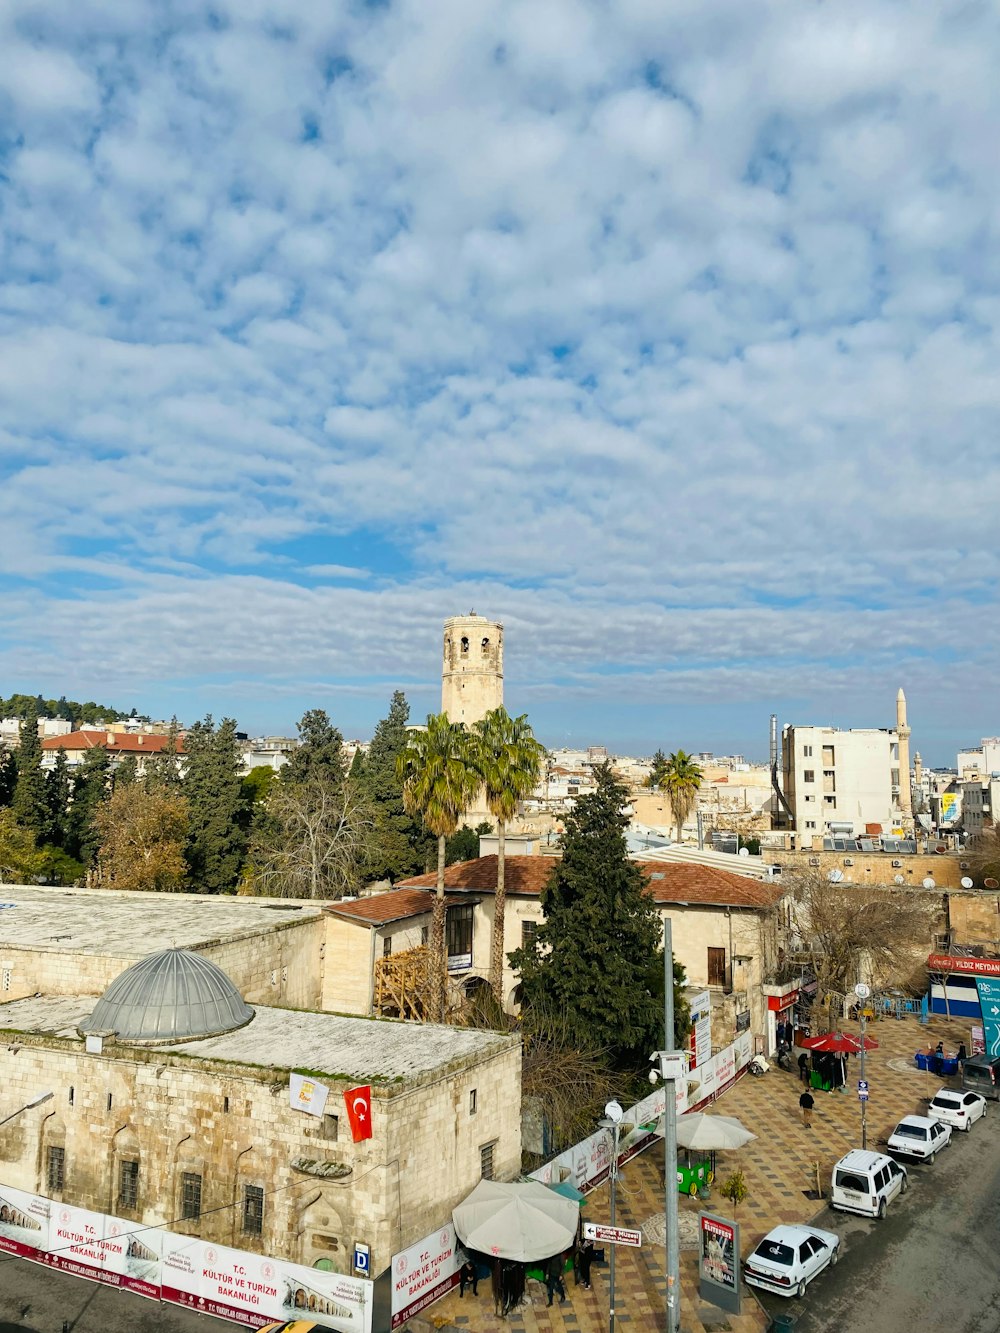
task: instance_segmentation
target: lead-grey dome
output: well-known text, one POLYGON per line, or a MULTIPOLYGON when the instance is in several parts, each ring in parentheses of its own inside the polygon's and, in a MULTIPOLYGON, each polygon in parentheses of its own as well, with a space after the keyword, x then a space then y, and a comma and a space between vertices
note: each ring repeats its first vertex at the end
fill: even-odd
POLYGON ((125 971, 109 985, 90 1016, 79 1025, 80 1032, 113 1032, 123 1041, 150 1042, 172 1042, 212 1036, 242 1027, 254 1017, 254 1011, 246 1004, 231 979, 217 965, 201 955, 181 948, 173 948, 148 956, 125 971))

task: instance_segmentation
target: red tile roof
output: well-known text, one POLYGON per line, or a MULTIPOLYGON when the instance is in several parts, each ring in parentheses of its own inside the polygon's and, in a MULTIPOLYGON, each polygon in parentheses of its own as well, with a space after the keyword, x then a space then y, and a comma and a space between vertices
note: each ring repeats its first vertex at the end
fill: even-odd
MULTIPOLYGON (((650 891, 657 903, 685 905, 711 905, 752 908, 768 908, 778 902, 784 891, 778 886, 761 882, 749 877, 713 867, 685 862, 638 862, 649 878, 650 891)), ((535 897, 541 893, 553 869, 553 860, 548 857, 526 856, 506 856, 505 861, 505 887, 508 895, 535 897)), ((497 856, 493 855, 451 865, 445 869, 446 890, 482 893, 496 892, 497 856)), ((432 888, 436 882, 436 873, 432 873, 401 880, 399 888, 432 888)))
MULTIPOLYGON (((169 737, 165 735, 143 733, 139 734, 110 733, 105 730, 89 729, 42 739, 41 744, 42 750, 82 750, 94 748, 105 748, 111 753, 161 753, 167 749, 169 737)), ((179 752, 183 752, 183 742, 178 740, 179 752)))
MULTIPOLYGON (((435 896, 434 892, 415 888, 397 888, 357 900, 333 903, 324 908, 328 913, 364 923, 380 925, 421 915, 431 912, 435 896)), ((457 906, 469 899, 450 896, 448 906, 457 906)))

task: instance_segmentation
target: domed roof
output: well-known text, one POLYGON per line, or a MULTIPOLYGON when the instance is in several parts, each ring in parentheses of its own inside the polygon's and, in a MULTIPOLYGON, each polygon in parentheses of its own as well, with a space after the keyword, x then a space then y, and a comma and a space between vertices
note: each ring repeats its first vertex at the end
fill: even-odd
POLYGON ((148 956, 125 971, 109 985, 90 1016, 79 1025, 79 1032, 114 1032, 123 1041, 150 1042, 181 1041, 220 1034, 243 1026, 253 1018, 255 1012, 246 1004, 232 981, 217 965, 201 955, 181 948, 171 948, 148 956))

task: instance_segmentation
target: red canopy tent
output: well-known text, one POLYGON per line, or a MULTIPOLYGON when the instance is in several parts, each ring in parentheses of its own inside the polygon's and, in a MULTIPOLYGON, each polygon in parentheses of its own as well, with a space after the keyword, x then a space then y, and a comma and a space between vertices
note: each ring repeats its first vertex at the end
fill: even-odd
MULTIPOLYGON (((798 1043, 802 1048, 814 1051, 840 1054, 851 1053, 859 1053, 862 1048, 862 1039, 852 1034, 839 1032, 823 1034, 815 1037, 804 1038, 798 1043)), ((866 1035, 863 1048, 867 1051, 878 1047, 878 1043, 866 1035)))

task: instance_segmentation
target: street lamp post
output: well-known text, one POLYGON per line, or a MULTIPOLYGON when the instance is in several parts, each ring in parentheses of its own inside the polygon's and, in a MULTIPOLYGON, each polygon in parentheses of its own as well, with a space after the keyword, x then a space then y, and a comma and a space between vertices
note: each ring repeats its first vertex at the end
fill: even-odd
POLYGON ((36 1096, 0 1121, 0 1127, 25 1111, 41 1105, 51 1099, 55 1094, 51 1091, 46 1091, 36 1096))
POLYGON ((859 1090, 860 1097, 861 1119, 861 1144, 862 1150, 867 1150, 867 1109, 868 1093, 866 1075, 865 1047, 866 1043, 866 1007, 872 991, 867 984, 859 982, 855 987, 855 994, 859 1001, 860 1035, 860 1078, 863 1088, 859 1090))
MULTIPOLYGON (((613 1144, 610 1171, 610 1225, 613 1229, 616 1225, 616 1201, 618 1170, 619 1143, 624 1110, 617 1101, 611 1100, 605 1107, 605 1116, 598 1122, 600 1126, 612 1132, 613 1144)), ((613 1242, 610 1247, 609 1272, 609 1333, 615 1333, 615 1291, 616 1269, 615 1262, 616 1246, 613 1242)))

